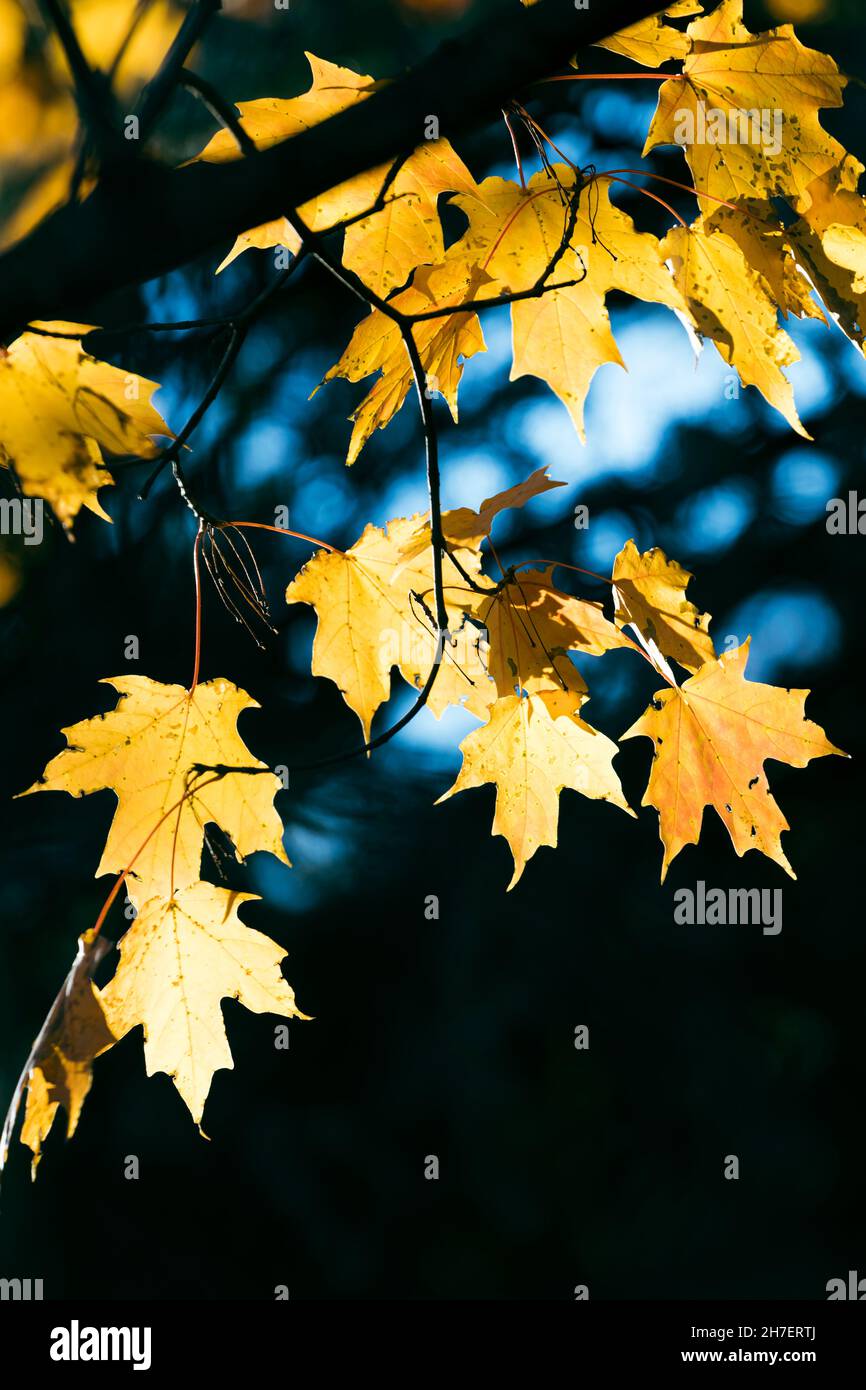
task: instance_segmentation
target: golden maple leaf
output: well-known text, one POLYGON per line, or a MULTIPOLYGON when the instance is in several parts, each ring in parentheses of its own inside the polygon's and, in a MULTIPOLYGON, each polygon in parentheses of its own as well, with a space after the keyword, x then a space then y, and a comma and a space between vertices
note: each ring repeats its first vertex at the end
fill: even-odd
POLYGON ((712 340, 723 359, 735 369, 743 385, 754 386, 800 435, 811 438, 799 418, 794 401, 793 387, 782 369, 798 361, 800 355, 792 339, 778 323, 778 305, 770 296, 767 283, 746 259, 739 244, 726 232, 700 218, 688 229, 678 226, 668 231, 661 248, 673 264, 675 282, 683 294, 701 336, 712 340))
POLYGON ((118 1039, 138 1025, 143 1025, 146 1073, 167 1072, 199 1125, 215 1070, 234 1068, 220 1006, 223 998, 235 998, 254 1013, 272 1012, 287 1018, 307 1018, 296 1007, 293 991, 283 977, 279 966, 286 953, 268 937, 247 927, 238 917, 238 908, 245 902, 258 900, 257 895, 233 892, 205 882, 190 882, 168 899, 150 898, 120 941, 120 960, 115 973, 102 992, 101 1000, 110 1029, 118 1039))
POLYGON ((612 575, 616 605, 615 621, 618 627, 633 625, 655 658, 655 651, 674 660, 694 674, 704 663, 717 659, 708 630, 710 615, 700 613, 693 603, 685 598, 685 592, 692 575, 657 547, 640 554, 630 539, 615 558, 612 575))
MULTIPOLYGON (((812 296, 813 283, 803 268, 789 243, 790 239, 771 204, 760 200, 747 200, 735 205, 717 207, 713 213, 704 218, 704 227, 708 233, 718 229, 725 233, 740 249, 750 269, 763 280, 762 293, 776 305, 784 317, 790 315, 817 318, 827 322, 823 312, 812 296)), ((865 207, 858 195, 848 195, 865 207)))
MULTIPOLYGON (((114 481, 103 460, 103 449, 116 455, 133 454, 149 459, 159 452, 153 437, 172 433, 150 401, 158 384, 95 359, 83 350, 80 340, 24 332, 0 358, 0 463, 14 470, 24 494, 48 500, 61 523, 69 530, 82 506, 110 521, 97 498, 98 489, 114 481)), ((59 323, 35 325, 50 331, 87 333, 88 326, 59 323)))
MULTIPOLYGON (((343 263, 383 298, 402 284, 417 266, 439 261, 445 252, 436 201, 440 193, 474 189, 474 179, 447 140, 426 141, 419 130, 419 146, 403 164, 388 191, 384 208, 346 228, 343 263)), ((237 104, 242 124, 259 149, 266 149, 364 100, 377 88, 374 79, 307 54, 314 82, 307 93, 292 99, 265 98, 237 104)), ((299 208, 300 217, 315 233, 357 216, 375 204, 390 166, 384 165, 349 180, 299 208)), ((296 252, 300 238, 284 217, 241 234, 219 270, 251 247, 284 246, 296 252)), ((221 130, 213 138, 197 158, 213 163, 241 157, 232 134, 221 130)))
MULTIPOLYGON (((630 217, 610 202, 607 183, 599 178, 581 189, 570 243, 554 269, 544 293, 512 304, 513 352, 512 381, 529 374, 544 380, 566 405, 580 437, 584 439, 584 401, 595 370, 607 361, 624 365, 610 328, 605 297, 613 289, 687 313, 685 304, 664 263, 656 237, 636 230, 630 217), (548 288, 574 280, 567 288, 548 288)), ((498 177, 485 178, 475 194, 456 196, 450 200, 466 214, 470 225, 460 240, 449 249, 447 257, 482 269, 495 283, 483 295, 523 292, 534 287, 560 247, 569 222, 568 200, 577 197, 575 170, 559 163, 533 176, 526 187, 498 177)))
MULTIPOLYGON (((426 389, 444 396, 455 422, 458 418, 457 391, 465 360, 486 349, 479 321, 473 312, 459 311, 459 304, 473 300, 480 288, 490 280, 482 270, 454 261, 417 271, 410 286, 392 299, 392 307, 408 315, 454 306, 454 313, 420 322, 411 329, 426 376, 426 389)), ((354 425, 346 461, 351 466, 365 444, 377 428, 384 428, 401 408, 413 384, 412 370, 398 325, 379 310, 374 308, 357 326, 339 361, 327 371, 324 382, 340 377, 356 382, 375 372, 382 374, 352 415, 354 425)))
POLYGON ((455 783, 438 801, 442 802, 458 792, 490 783, 496 784, 496 807, 492 833, 503 835, 510 847, 515 867, 509 890, 518 882, 528 861, 541 845, 556 846, 560 793, 566 786, 594 799, 610 801, 633 816, 611 764, 618 745, 579 717, 582 694, 551 689, 522 697, 511 694, 495 700, 486 723, 469 734, 460 745, 464 761, 455 783))
POLYGON ((235 727, 242 711, 259 706, 247 693, 221 678, 197 685, 192 695, 181 686, 162 684, 140 675, 105 679, 121 696, 114 710, 64 729, 68 746, 49 762, 41 779, 23 794, 59 790, 78 796, 110 788, 117 794, 118 804, 96 874, 120 873, 133 865, 125 883, 130 900, 138 907, 154 895, 169 899, 173 892, 199 881, 206 823, 215 823, 231 838, 239 859, 262 849, 288 864, 282 841, 282 825, 272 800, 282 784, 266 765, 253 758, 235 727), (217 777, 196 771, 197 765, 246 768, 217 777))
POLYGON ((719 197, 726 200, 781 195, 802 211, 809 203, 809 186, 817 177, 836 171, 844 187, 854 190, 863 166, 820 126, 819 109, 840 106, 846 81, 832 58, 802 46, 789 24, 755 36, 742 23, 742 0, 724 0, 709 14, 693 21, 686 30, 692 46, 684 61, 682 73, 667 80, 659 91, 658 105, 645 142, 643 155, 661 144, 682 143, 703 209, 713 211, 719 197), (770 118, 756 132, 754 116, 770 118))
POLYGON ((713 807, 727 828, 738 856, 755 848, 779 864, 791 877, 795 876, 781 846, 780 834, 790 828, 771 793, 763 765, 768 758, 803 768, 811 759, 832 754, 846 755, 828 741, 822 729, 803 715, 807 690, 789 690, 746 680, 745 673, 749 650, 749 639, 738 648, 703 666, 683 684, 656 693, 651 705, 622 738, 646 736, 655 744, 652 768, 643 804, 658 808, 663 851, 662 882, 672 861, 685 845, 698 843, 705 806, 713 807))
POLYGON ((605 617, 600 604, 568 595, 555 588, 552 577, 555 565, 543 570, 522 570, 488 595, 474 594, 469 599, 473 614, 488 632, 488 669, 499 696, 560 690, 583 694, 587 688, 583 678, 566 653, 576 651, 597 656, 615 648, 633 647, 633 643, 605 617))
MULTIPOLYGON (((319 552, 307 563, 286 590, 287 603, 310 603, 317 611, 318 625, 313 647, 312 672, 336 682, 345 701, 361 720, 365 741, 369 740, 373 714, 390 696, 390 672, 394 665, 416 689, 425 684, 435 660, 436 650, 432 555, 428 546, 419 552, 415 539, 423 518, 419 516, 391 521, 385 530, 369 524, 357 542, 346 552, 319 552)), ((449 704, 463 702, 482 718, 493 695, 475 630, 462 622, 469 591, 461 574, 452 566, 444 589, 449 620, 460 634, 457 649, 447 646, 427 703, 437 718, 449 704)), ((466 573, 478 574, 481 562, 479 553, 463 548, 456 556, 466 573)))
MULTIPOLYGON (((443 515, 443 533, 446 543, 453 547, 466 547, 478 550, 484 539, 488 538, 495 519, 504 510, 519 509, 535 497, 548 491, 567 485, 563 482, 547 477, 547 466, 535 470, 528 478, 484 500, 478 512, 468 507, 453 509, 443 515)), ((417 532, 416 541, 419 552, 431 543, 429 522, 417 532)))
POLYGON ((840 187, 833 175, 815 180, 809 187, 810 202, 807 212, 787 229, 787 236, 810 281, 845 333, 862 349, 866 335, 866 200, 859 194, 840 187))
POLYGON ((33 1046, 9 1107, 0 1138, 0 1172, 5 1165, 21 1099, 26 1089, 27 1099, 20 1140, 32 1150, 31 1174, 35 1178, 44 1142, 53 1125, 59 1106, 67 1112, 66 1137, 71 1139, 77 1127, 85 1099, 91 1087, 93 1061, 115 1043, 115 1038, 105 1018, 99 993, 90 979, 95 968, 111 946, 91 930, 79 938, 76 958, 33 1046))
POLYGON ((691 40, 686 33, 664 22, 665 18, 675 18, 695 15, 702 12, 703 6, 696 0, 677 0, 674 4, 667 7, 661 14, 648 17, 598 42, 595 46, 614 52, 645 66, 654 68, 667 61, 684 59, 691 49, 691 40))

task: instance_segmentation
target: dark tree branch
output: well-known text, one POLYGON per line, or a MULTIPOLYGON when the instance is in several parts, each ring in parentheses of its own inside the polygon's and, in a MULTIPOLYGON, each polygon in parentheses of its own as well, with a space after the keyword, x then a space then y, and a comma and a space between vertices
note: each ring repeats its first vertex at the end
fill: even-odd
POLYGON ((75 98, 80 120, 85 133, 85 138, 99 154, 108 153, 116 144, 118 137, 115 105, 108 78, 91 67, 82 50, 73 24, 62 0, 38 0, 47 24, 53 29, 62 48, 71 73, 75 98))
POLYGON ((243 126, 233 104, 227 102, 215 86, 189 69, 184 67, 178 77, 178 85, 189 91, 199 98, 209 111, 213 118, 234 136, 240 153, 245 156, 257 154, 257 146, 243 126))
POLYGON ((195 44, 202 36, 210 21, 221 9, 223 0, 198 0, 187 13, 159 70, 142 94, 139 115, 141 140, 146 140, 175 91, 186 60, 195 44))
POLYGON ((441 506, 441 485, 438 449, 438 440, 432 396, 429 391, 425 369, 410 325, 401 325, 401 334, 411 368, 417 395, 424 436, 432 548, 437 648, 434 664, 441 664, 444 641, 449 640, 447 611, 444 594, 443 561, 444 542, 441 506))
POLYGON ((450 640, 443 574, 444 539, 442 525, 440 475, 438 457, 438 438, 432 399, 428 392, 426 374, 409 319, 365 285, 357 275, 334 261, 324 246, 320 235, 308 228, 296 210, 287 213, 287 219, 302 240, 302 249, 315 258, 341 285, 371 308, 377 308, 398 327, 408 358, 418 398, 424 436, 428 490, 431 515, 431 536, 435 613, 435 650, 429 674, 413 705, 400 720, 383 734, 349 754, 339 755, 326 762, 338 762, 381 746, 392 738, 414 718, 426 704, 443 660, 446 645, 450 640))
MULTIPOLYGON (((348 110, 287 141, 242 160, 216 164, 197 163, 171 172, 143 159, 105 179, 84 202, 60 209, 0 259, 0 340, 5 341, 31 319, 76 318, 92 298, 153 277, 184 264, 246 230, 282 215, 287 187, 297 207, 357 174, 387 163, 424 138, 425 119, 435 114, 443 137, 453 138, 485 121, 493 121, 518 92, 564 65, 576 49, 594 42, 660 9, 659 0, 613 0, 578 11, 571 0, 545 0, 524 11, 517 4, 494 25, 488 19, 448 43, 415 69, 348 110)), ((167 77, 144 105, 147 118, 162 108, 167 77)))
POLYGON ((290 278, 306 254, 303 247, 291 264, 257 295, 246 308, 234 317, 226 320, 222 325, 228 332, 228 340, 219 364, 204 395, 184 427, 160 457, 139 494, 140 500, 146 500, 154 484, 165 468, 170 464, 176 481, 184 499, 198 518, 211 525, 216 520, 203 511, 193 500, 180 463, 181 453, 188 440, 220 393, 243 346, 250 328, 274 295, 290 278))

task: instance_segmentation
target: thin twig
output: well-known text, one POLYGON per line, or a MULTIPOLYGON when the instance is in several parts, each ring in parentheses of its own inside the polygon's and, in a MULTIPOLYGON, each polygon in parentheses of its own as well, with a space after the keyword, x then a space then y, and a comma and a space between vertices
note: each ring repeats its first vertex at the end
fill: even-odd
POLYGON ((477 312, 487 308, 501 307, 532 298, 541 298, 544 294, 573 287, 582 282, 586 273, 584 268, 584 274, 578 279, 571 279, 553 284, 534 285, 526 290, 504 294, 486 299, 477 299, 461 302, 451 306, 422 311, 408 315, 401 316, 406 323, 415 324, 460 313, 477 312))
POLYGON ((215 120, 232 134, 238 145, 240 153, 245 156, 257 154, 255 142, 245 129, 233 105, 225 99, 214 85, 187 67, 181 67, 177 80, 179 86, 189 91, 203 103, 215 120))
POLYGON ((188 11, 158 72, 143 92, 139 111, 139 127, 141 139, 146 139, 173 94, 190 51, 202 36, 210 21, 221 8, 221 0, 197 0, 196 4, 188 11))
MULTIPOLYGON (((334 263, 318 236, 303 221, 296 210, 287 214, 287 219, 301 238, 302 243, 327 271, 358 298, 379 309, 398 326, 405 347, 416 389, 424 434, 428 493, 431 516, 431 543, 433 555, 433 574, 436 617, 436 646, 430 673, 413 708, 387 736, 390 737, 412 719, 426 703, 441 664, 446 642, 450 640, 442 566, 444 546, 442 527, 440 478, 438 455, 438 442, 432 398, 428 393, 426 373, 412 331, 411 321, 370 289, 352 272, 334 263)), ((363 752, 382 745, 379 740, 374 740, 363 752)))
MULTIPOLYGON (((180 452, 218 395, 243 345, 246 335, 246 329, 231 325, 228 342, 218 366, 204 395, 184 427, 161 456, 139 493, 140 500, 146 500, 153 486, 167 465, 177 463, 180 452)), ((177 469, 174 476, 179 477, 177 469)))
POLYGON ((222 325, 228 329, 228 342, 218 366, 204 395, 182 430, 160 457, 155 467, 139 493, 140 500, 146 500, 155 482, 170 463, 186 501, 198 518, 212 523, 216 520, 192 503, 185 485, 179 461, 182 449, 221 391, 243 346, 250 328, 270 300, 286 282, 303 258, 303 250, 293 260, 291 265, 283 271, 255 297, 245 309, 222 325))

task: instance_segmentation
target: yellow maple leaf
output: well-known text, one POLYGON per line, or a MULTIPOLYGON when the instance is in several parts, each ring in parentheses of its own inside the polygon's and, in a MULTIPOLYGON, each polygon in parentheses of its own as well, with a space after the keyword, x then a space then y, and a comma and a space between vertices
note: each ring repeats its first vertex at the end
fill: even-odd
POLYGON ((121 695, 116 709, 64 729, 68 746, 49 762, 41 779, 25 792, 65 791, 77 797, 109 788, 117 794, 118 804, 96 875, 121 872, 134 865, 126 881, 128 896, 137 907, 153 896, 165 897, 199 880, 206 825, 215 822, 232 840, 239 860, 261 849, 288 863, 282 841, 282 825, 272 800, 282 784, 266 765, 253 758, 235 727, 242 711, 259 706, 248 694, 224 679, 198 684, 192 696, 180 685, 167 685, 136 675, 105 679, 121 695), (197 772, 196 765, 261 769, 215 776, 197 772))
POLYGON ((830 57, 802 46, 789 24, 756 36, 742 22, 742 0, 724 0, 709 14, 692 21, 687 30, 692 49, 684 59, 682 74, 665 81, 659 92, 658 104, 644 147, 644 155, 661 143, 682 145, 704 210, 712 212, 719 198, 727 200, 782 195, 800 210, 809 205, 809 186, 815 178, 836 170, 845 188, 855 189, 863 166, 820 126, 818 110, 840 106, 846 81, 830 57))
POLYGON ((684 595, 692 575, 659 548, 655 547, 641 554, 630 539, 615 558, 612 575, 616 605, 615 621, 618 627, 633 625, 649 647, 675 660, 692 674, 708 661, 717 659, 708 631, 710 614, 702 614, 684 595))
POLYGON ((664 22, 665 18, 675 18, 695 15, 702 12, 703 6, 696 0, 678 0, 675 4, 667 7, 661 14, 648 17, 599 42, 595 45, 621 55, 645 66, 655 68, 667 61, 684 59, 691 49, 691 40, 684 32, 664 22))
POLYGON ((850 339, 862 348, 866 334, 866 200, 859 194, 839 187, 836 179, 829 176, 815 181, 809 188, 810 203, 807 212, 788 228, 787 234, 802 267, 829 310, 850 339))
MULTIPOLYGON (((453 509, 442 515, 443 538, 450 547, 462 547, 477 550, 488 537, 496 517, 504 510, 521 508, 534 497, 556 488, 566 486, 563 482, 550 479, 547 475, 547 466, 535 470, 527 479, 506 489, 483 501, 478 511, 466 507, 453 509)), ((406 562, 427 550, 431 543, 431 530, 429 521, 425 521, 402 547, 406 562)))
POLYGON ((245 902, 258 900, 257 895, 233 892, 205 882, 193 882, 178 890, 171 899, 150 898, 120 941, 120 960, 115 973, 102 992, 102 1003, 109 1026, 118 1039, 142 1024, 147 1075, 166 1071, 171 1077, 198 1125, 215 1071, 234 1068, 221 1009, 222 998, 234 998, 254 1013, 272 1012, 287 1018, 307 1018, 296 1006, 293 992, 279 968, 286 952, 266 936, 243 925, 237 910, 245 902))
MULTIPOLYGON (((438 262, 445 253, 436 201, 440 193, 474 189, 474 179, 447 140, 423 141, 401 167, 389 189, 384 208, 346 229, 343 262, 382 298, 404 283, 416 266, 438 262)), ((313 79, 310 91, 293 99, 265 98, 238 104, 242 125, 260 150, 281 142, 364 100, 377 88, 374 79, 307 54, 313 79)), ((351 179, 299 208, 302 220, 316 233, 356 216, 375 204, 390 166, 383 165, 351 179)), ((218 269, 222 269, 249 247, 265 248, 281 245, 295 252, 299 245, 298 236, 285 218, 279 218, 242 234, 218 269)), ((213 138, 197 158, 213 163, 241 157, 232 134, 221 130, 213 138)))
POLYGON ((90 979, 95 967, 111 946, 91 930, 79 938, 77 955, 31 1051, 9 1107, 0 1138, 0 1172, 5 1165, 20 1103, 26 1089, 27 1097, 20 1141, 32 1151, 31 1175, 35 1178, 44 1142, 53 1125, 60 1105, 66 1110, 66 1136, 71 1139, 77 1127, 84 1102, 91 1087, 93 1061, 114 1044, 115 1038, 105 1018, 99 993, 90 979))
POLYGON ((789 690, 746 680, 745 673, 749 650, 748 638, 740 647, 705 665, 682 685, 657 692, 651 705, 622 738, 646 736, 654 743, 654 756, 648 786, 641 805, 653 805, 660 814, 660 833, 664 849, 662 882, 672 861, 684 846, 698 843, 705 806, 713 807, 727 828, 738 857, 755 848, 779 864, 791 877, 795 876, 781 846, 780 834, 790 828, 771 793, 763 764, 768 758, 803 768, 811 759, 832 754, 844 755, 828 741, 822 729, 803 715, 807 690, 789 690))
POLYGON ((633 816, 611 762, 618 745, 581 719, 579 713, 583 697, 579 693, 549 690, 526 696, 508 695, 496 700, 487 722, 467 736, 460 745, 464 763, 454 785, 439 799, 439 803, 459 792, 491 783, 497 785, 496 807, 492 833, 504 836, 512 852, 515 867, 509 890, 518 882, 529 859, 541 845, 556 847, 560 793, 566 786, 594 799, 610 801, 633 816))
POLYGON ((789 239, 771 204, 761 200, 747 200, 731 206, 720 206, 703 221, 708 232, 719 229, 736 242, 751 270, 761 277, 765 283, 764 293, 776 304, 784 317, 793 314, 799 317, 813 317, 827 322, 821 309, 812 296, 813 284, 799 263, 789 244, 789 239))
MULTIPOLYGON (((417 323, 412 330, 426 378, 426 389, 445 397, 454 420, 458 419, 457 392, 465 360, 486 349, 479 322, 474 312, 460 312, 459 304, 473 299, 489 278, 484 272, 454 260, 438 267, 424 267, 413 277, 413 283, 391 301, 395 309, 408 315, 454 306, 454 313, 417 323)), ((354 464, 361 450, 376 429, 384 428, 400 409, 414 383, 410 364, 398 325, 376 308, 357 326, 343 354, 325 376, 324 382, 340 377, 355 382, 379 371, 380 377, 351 416, 354 424, 346 462, 354 464)))
MULTIPOLYGON (((607 182, 596 179, 580 190, 577 214, 569 245, 549 278, 549 286, 571 281, 578 283, 512 304, 513 352, 512 381, 529 374, 546 381, 566 406, 582 440, 584 402, 594 372, 606 361, 624 365, 612 334, 605 302, 606 294, 614 289, 686 312, 683 300, 662 260, 658 239, 636 230, 630 217, 610 202, 607 182)), ((482 268, 496 284, 483 294, 519 293, 535 286, 561 245, 568 223, 568 199, 575 196, 576 171, 559 163, 533 176, 526 187, 494 176, 481 182, 477 195, 457 195, 451 200, 468 216, 469 228, 448 253, 448 258, 482 268)))
MULTIPOLYGON (((394 665, 415 688, 423 686, 434 663, 436 651, 432 557, 429 547, 419 553, 414 541, 422 520, 419 516, 391 521, 385 530, 369 524, 358 541, 346 552, 318 552, 287 588, 286 602, 311 604, 317 611, 318 624, 313 646, 312 672, 336 682, 347 705, 359 718, 368 742, 374 713, 390 696, 390 672, 394 665)), ((475 630, 462 622, 469 591, 457 568, 451 567, 444 590, 449 619, 458 635, 457 647, 447 646, 427 703, 437 718, 449 704, 463 702, 482 718, 493 695, 475 630)), ((466 549, 456 552, 459 562, 470 576, 480 572, 479 553, 466 549)))
MULTIPOLYGON (((64 527, 70 529, 82 506, 110 521, 98 500, 98 489, 115 481, 104 463, 103 450, 116 455, 133 454, 149 459, 159 452, 153 436, 171 436, 171 431, 150 402, 158 384, 95 359, 83 350, 80 340, 24 332, 0 358, 0 463, 14 470, 24 494, 48 500, 64 527)), ((87 333, 89 327, 61 322, 36 325, 49 331, 87 333)))
POLYGON ((581 674, 566 654, 572 650, 596 656, 617 648, 634 646, 604 615, 600 604, 559 592, 552 580, 554 565, 544 570, 523 570, 488 595, 474 594, 469 597, 473 613, 488 632, 488 670, 500 698, 514 694, 565 691, 582 694, 588 689, 581 674))
POLYGON ((799 418, 794 401, 793 387, 782 369, 798 361, 800 355, 792 339, 778 323, 778 304, 771 298, 766 280, 750 265, 736 241, 725 232, 699 219, 688 229, 678 226, 669 231, 662 244, 663 253, 672 259, 675 281, 687 302, 700 336, 711 339, 724 360, 735 369, 743 385, 754 386, 800 435, 811 438, 799 418))

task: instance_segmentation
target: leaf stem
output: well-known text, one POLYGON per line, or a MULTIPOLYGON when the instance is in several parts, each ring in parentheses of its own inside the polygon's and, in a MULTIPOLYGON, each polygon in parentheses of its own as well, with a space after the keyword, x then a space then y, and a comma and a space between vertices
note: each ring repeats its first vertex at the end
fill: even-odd
POLYGON ((616 181, 627 186, 649 198, 666 209, 684 229, 688 230, 688 225, 682 217, 668 202, 657 195, 630 180, 617 175, 596 175, 597 178, 606 177, 610 181, 616 181))
POLYGON ((231 520, 220 523, 217 529, 225 527, 233 527, 241 529, 259 529, 294 538, 308 542, 331 553, 344 554, 339 548, 319 538, 290 529, 259 522, 231 520))
POLYGON ((191 700, 197 687, 200 671, 202 614, 202 597, 200 563, 201 544, 205 530, 205 523, 200 520, 193 547, 193 559, 195 594, 195 643, 193 673, 189 691, 189 699, 191 700))
POLYGON ((683 80, 685 75, 681 73, 671 73, 656 71, 647 73, 620 72, 616 73, 579 73, 560 75, 539 79, 534 85, 540 85, 548 83, 600 80, 646 80, 650 81, 665 80, 683 80))

